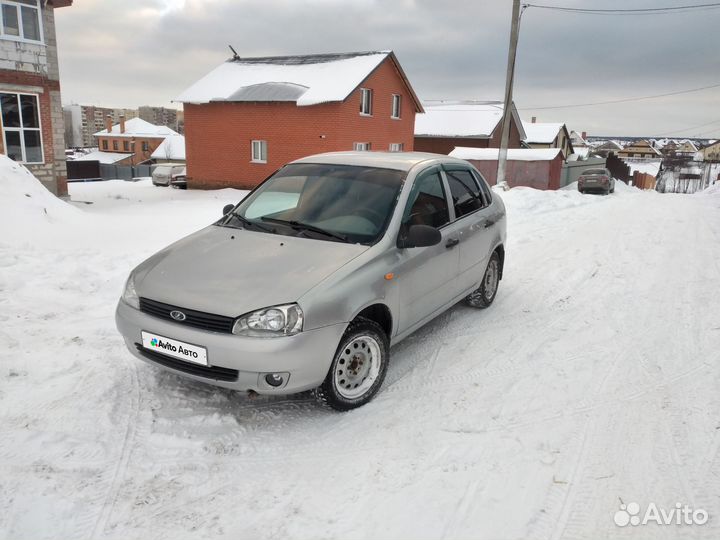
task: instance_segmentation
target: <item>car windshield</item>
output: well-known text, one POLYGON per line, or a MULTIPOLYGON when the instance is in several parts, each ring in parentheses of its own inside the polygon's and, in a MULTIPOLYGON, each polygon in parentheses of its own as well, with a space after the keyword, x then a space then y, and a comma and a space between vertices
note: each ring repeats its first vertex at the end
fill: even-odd
MULTIPOLYGON (((370 245, 379 240, 385 232, 393 212, 406 173, 402 171, 371 167, 328 164, 291 164, 278 171, 245 199, 234 211, 239 220, 256 231, 313 238, 331 241, 341 241, 370 245)), ((232 213, 222 224, 232 225, 232 213)))
POLYGON ((606 171, 603 169, 590 169, 592 170, 587 170, 583 172, 583 175, 606 175, 606 171))

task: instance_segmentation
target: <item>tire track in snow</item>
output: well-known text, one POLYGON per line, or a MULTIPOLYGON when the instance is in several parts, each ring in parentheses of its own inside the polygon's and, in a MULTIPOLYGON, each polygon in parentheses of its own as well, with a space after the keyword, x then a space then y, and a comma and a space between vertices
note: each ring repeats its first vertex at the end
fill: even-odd
POLYGON ((134 436, 140 409, 140 388, 137 367, 133 360, 132 364, 126 361, 126 365, 129 369, 132 386, 130 410, 128 412, 122 439, 120 452, 113 471, 106 494, 102 499, 102 503, 89 538, 94 539, 99 537, 107 527, 111 518, 113 510, 117 501, 122 482, 129 464, 130 456, 133 450, 134 436))

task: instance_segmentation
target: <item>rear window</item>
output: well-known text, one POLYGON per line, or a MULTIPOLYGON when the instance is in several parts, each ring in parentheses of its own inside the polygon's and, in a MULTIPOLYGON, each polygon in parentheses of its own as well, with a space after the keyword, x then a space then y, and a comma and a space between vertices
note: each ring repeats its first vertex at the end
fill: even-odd
POLYGON ((591 170, 587 170, 582 173, 584 175, 605 175, 607 174, 606 170, 602 169, 589 169, 591 170))

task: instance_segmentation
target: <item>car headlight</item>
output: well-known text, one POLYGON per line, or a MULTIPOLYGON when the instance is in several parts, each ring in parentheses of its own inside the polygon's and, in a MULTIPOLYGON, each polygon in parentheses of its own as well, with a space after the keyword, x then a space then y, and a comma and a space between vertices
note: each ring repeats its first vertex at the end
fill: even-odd
POLYGON ((232 332, 237 335, 253 337, 277 337, 295 335, 303 330, 303 312, 297 303, 284 305, 274 306, 255 311, 242 316, 236 320, 232 332))
POLYGON ((134 276, 132 273, 128 278, 126 282, 124 290, 122 296, 122 300, 127 304, 132 307, 136 309, 140 308, 139 302, 139 298, 135 289, 134 276))

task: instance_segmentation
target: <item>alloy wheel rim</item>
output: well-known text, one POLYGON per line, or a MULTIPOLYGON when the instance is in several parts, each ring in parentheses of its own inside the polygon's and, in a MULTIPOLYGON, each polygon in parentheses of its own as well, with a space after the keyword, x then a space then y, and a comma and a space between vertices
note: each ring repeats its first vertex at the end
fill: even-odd
POLYGON ((382 362, 380 345, 375 338, 369 335, 364 335, 356 337, 347 344, 340 354, 334 370, 334 385, 340 395, 347 399, 355 399, 364 395, 373 385, 379 375, 381 362, 382 362))
POLYGON ((497 261, 493 259, 489 263, 484 280, 484 290, 485 298, 488 300, 492 299, 494 295, 497 288, 498 278, 498 266, 497 261))

